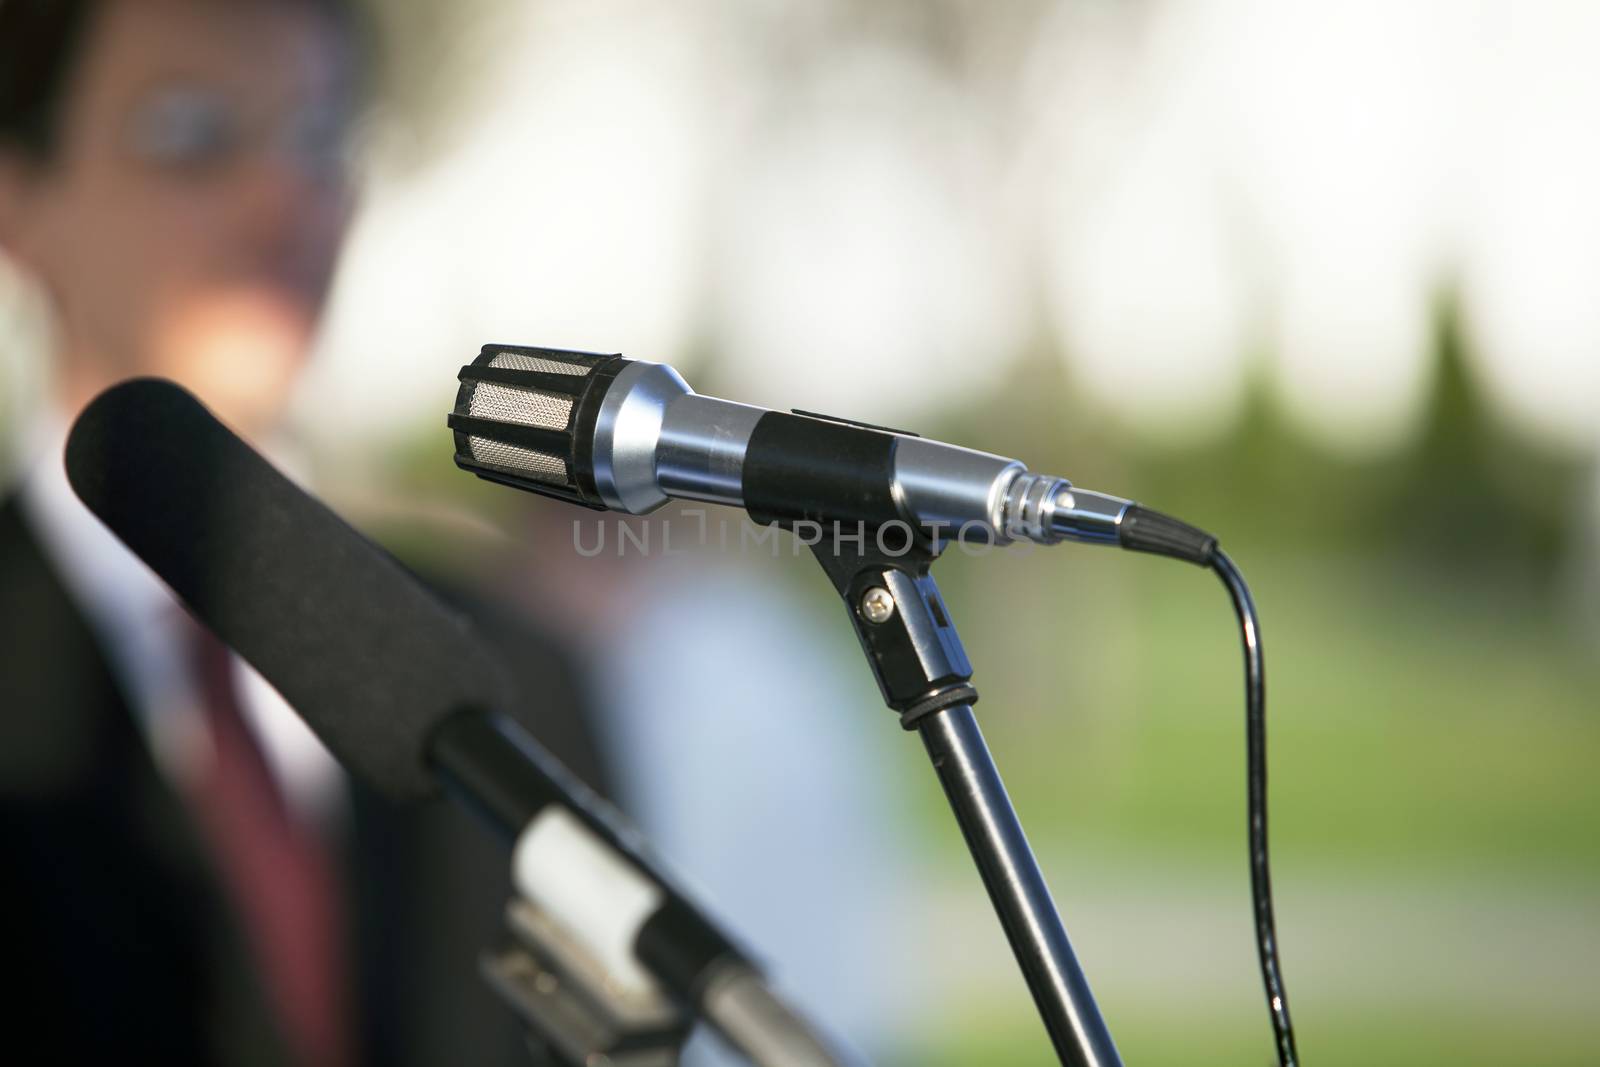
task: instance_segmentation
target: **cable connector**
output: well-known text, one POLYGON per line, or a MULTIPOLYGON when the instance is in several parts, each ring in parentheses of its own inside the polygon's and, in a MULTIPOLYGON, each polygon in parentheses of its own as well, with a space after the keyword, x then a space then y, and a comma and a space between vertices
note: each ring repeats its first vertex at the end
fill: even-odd
POLYGON ((1178 558, 1203 566, 1209 566, 1217 549, 1217 538, 1199 529, 1162 513, 1134 503, 1126 510, 1117 526, 1119 544, 1127 549, 1178 558))

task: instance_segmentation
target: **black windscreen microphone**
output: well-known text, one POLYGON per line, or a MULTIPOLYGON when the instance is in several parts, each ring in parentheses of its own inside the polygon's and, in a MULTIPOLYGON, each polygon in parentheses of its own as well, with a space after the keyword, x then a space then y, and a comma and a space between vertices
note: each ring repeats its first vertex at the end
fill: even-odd
POLYGON ((99 396, 77 420, 65 449, 68 479, 83 502, 170 587, 195 615, 275 686, 347 768, 395 800, 431 795, 438 788, 426 758, 428 736, 443 714, 458 708, 509 709, 508 681, 463 617, 439 602, 403 566, 290 481, 177 385, 146 378, 124 383, 99 396))
POLYGON ((655 982, 698 1010, 731 1042, 763 1064, 824 1065, 839 1062, 766 987, 755 969, 642 850, 639 836, 504 714, 525 704, 466 617, 442 604, 410 571, 285 477, 181 388, 163 380, 139 379, 113 387, 90 404, 72 428, 65 455, 69 482, 88 508, 171 588, 194 614, 275 686, 347 769, 394 800, 425 798, 444 784, 513 843, 513 880, 519 892, 551 913, 623 989, 647 992, 655 982))
POLYGON ((454 432, 457 464, 481 477, 589 507, 642 515, 675 498, 743 506, 757 523, 814 523, 824 529, 878 528, 900 523, 923 542, 937 546, 956 540, 1105 543, 1209 564, 1217 540, 1198 529, 1127 500, 1076 488, 1064 479, 1031 473, 1018 461, 868 424, 802 412, 784 413, 696 394, 670 366, 609 355, 508 345, 488 345, 458 375, 461 385, 448 423, 454 432))

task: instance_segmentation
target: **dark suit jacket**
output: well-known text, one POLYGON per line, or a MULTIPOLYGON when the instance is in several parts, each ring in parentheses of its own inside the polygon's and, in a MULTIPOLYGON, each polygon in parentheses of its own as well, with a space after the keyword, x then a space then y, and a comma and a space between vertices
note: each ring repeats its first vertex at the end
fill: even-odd
MULTIPOLYGON (((0 1025, 0 1058, 11 1063, 287 1064, 288 1060, 236 922, 186 804, 158 772, 97 640, 48 562, 13 498, 0 505, 0 1025)), ((518 1029, 476 974, 476 954, 500 940, 501 910, 509 894, 509 856, 482 828, 444 802, 401 811, 356 785, 340 846, 347 865, 349 956, 357 972, 355 1026, 366 1064, 527 1064, 518 1029)), ((548 642, 500 619, 484 633, 516 649, 509 661, 538 707, 533 732, 571 768, 597 786, 601 769, 572 670, 548 642)))

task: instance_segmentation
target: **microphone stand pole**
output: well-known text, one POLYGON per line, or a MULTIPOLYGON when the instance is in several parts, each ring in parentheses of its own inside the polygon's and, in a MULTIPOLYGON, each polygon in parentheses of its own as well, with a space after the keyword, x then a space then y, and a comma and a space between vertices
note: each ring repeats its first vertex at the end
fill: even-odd
POLYGON ((1060 1062, 1071 1067, 1122 1067, 1120 1059, 972 711, 978 693, 971 683, 972 669, 929 571, 938 549, 915 544, 898 556, 882 551, 874 533, 855 539, 822 537, 810 547, 842 598, 887 704, 900 714, 903 728, 920 733, 1060 1062), (854 543, 860 551, 841 552, 841 542, 854 543))

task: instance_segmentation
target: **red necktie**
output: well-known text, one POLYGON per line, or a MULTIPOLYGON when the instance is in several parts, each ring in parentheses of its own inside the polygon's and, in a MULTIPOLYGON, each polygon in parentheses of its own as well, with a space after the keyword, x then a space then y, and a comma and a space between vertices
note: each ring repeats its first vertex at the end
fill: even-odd
POLYGON ((214 759, 194 784, 193 798, 197 816, 243 928, 276 1015, 300 1063, 308 1067, 337 1067, 350 1061, 345 1022, 345 983, 336 873, 315 828, 302 823, 288 807, 241 712, 232 676, 232 660, 228 649, 208 631, 196 632, 194 671, 214 750, 214 759))

